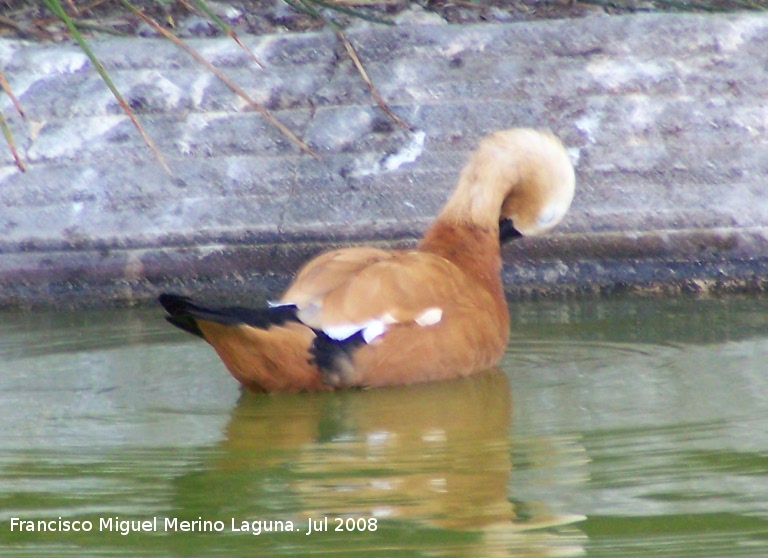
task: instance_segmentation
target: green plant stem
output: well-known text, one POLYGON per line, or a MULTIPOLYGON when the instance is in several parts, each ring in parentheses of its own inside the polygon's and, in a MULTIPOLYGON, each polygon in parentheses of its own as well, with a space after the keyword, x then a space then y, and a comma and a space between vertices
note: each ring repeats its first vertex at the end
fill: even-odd
POLYGON ((146 132, 133 111, 123 97, 96 56, 80 33, 75 24, 60 4, 58 0, 43 0, 44 4, 58 17, 63 21, 76 41, 87 56, 102 79, 139 132, 143 139, 154 153, 159 162, 163 168, 169 175, 172 174, 170 168, 159 150, 146 132))

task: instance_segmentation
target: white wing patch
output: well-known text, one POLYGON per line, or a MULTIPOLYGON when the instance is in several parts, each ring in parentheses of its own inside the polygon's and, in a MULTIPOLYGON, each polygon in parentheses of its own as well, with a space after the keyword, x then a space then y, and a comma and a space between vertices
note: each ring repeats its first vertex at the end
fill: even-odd
POLYGON ((378 337, 385 333, 387 324, 383 320, 375 319, 361 324, 344 324, 326 327, 322 330, 329 337, 337 341, 342 341, 347 339, 361 331, 364 342, 369 343, 378 337))
POLYGON ((373 320, 368 327, 364 328, 362 332, 363 338, 367 345, 376 338, 383 334, 386 330, 386 324, 381 320, 373 320))
POLYGON ((425 327, 435 325, 441 321, 443 312, 441 308, 437 307, 431 307, 424 311, 416 317, 414 321, 419 325, 425 327))
MULTIPOLYGON (((360 332, 364 340, 367 344, 385 333, 390 325, 398 323, 396 319, 389 313, 386 313, 379 318, 356 324, 343 324, 324 327, 323 332, 329 337, 337 341, 342 341, 347 339, 360 332)), ((419 314, 413 321, 423 327, 434 325, 440 322, 442 318, 442 309, 435 307, 431 307, 419 314)))
POLYGON ((364 324, 344 324, 324 327, 322 331, 332 339, 339 341, 345 340, 351 337, 361 330, 364 331, 370 324, 377 320, 373 320, 364 324))

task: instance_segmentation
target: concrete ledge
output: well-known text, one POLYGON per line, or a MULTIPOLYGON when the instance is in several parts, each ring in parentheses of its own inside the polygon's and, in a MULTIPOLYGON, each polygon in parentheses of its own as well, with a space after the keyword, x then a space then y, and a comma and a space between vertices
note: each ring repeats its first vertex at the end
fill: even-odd
POLYGON ((415 127, 412 133, 396 127, 377 108, 331 32, 245 38, 268 68, 261 71, 227 39, 198 40, 192 43, 322 155, 320 162, 304 155, 195 62, 168 42, 146 39, 97 40, 93 46, 171 164, 173 177, 165 175, 77 47, 0 40, 0 63, 27 112, 27 121, 18 120, 6 99, 1 102, 30 170, 20 174, 0 149, 0 305, 6 307, 142 304, 166 288, 241 301, 273 295, 306 257, 329 247, 367 241, 403 246, 417 237, 444 201, 468 152, 480 136, 495 129, 516 126, 548 127, 564 139, 577 165, 578 189, 572 212, 557 232, 547 239, 526 239, 506 249, 506 274, 511 295, 522 296, 634 290, 695 291, 766 290, 768 261, 768 15, 709 16, 664 14, 494 25, 376 27, 362 24, 348 33, 379 90, 398 113, 415 127))

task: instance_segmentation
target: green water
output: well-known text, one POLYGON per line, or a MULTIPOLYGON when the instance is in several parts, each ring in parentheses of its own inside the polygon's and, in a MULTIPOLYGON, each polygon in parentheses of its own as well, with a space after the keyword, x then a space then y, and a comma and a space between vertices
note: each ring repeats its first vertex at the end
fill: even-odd
POLYGON ((643 300, 619 299, 513 304, 513 336, 500 369, 468 379, 403 388, 324 394, 261 396, 242 394, 207 345, 170 328, 157 310, 70 314, 3 314, 0 329, 0 555, 5 557, 130 556, 435 556, 768 557, 768 298, 643 300), (91 531, 60 531, 67 525, 91 531))

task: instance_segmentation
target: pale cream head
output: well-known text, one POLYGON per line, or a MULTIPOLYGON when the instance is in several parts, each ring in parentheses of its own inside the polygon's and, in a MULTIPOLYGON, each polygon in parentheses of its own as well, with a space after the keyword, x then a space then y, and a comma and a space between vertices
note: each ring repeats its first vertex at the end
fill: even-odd
POLYGON ((482 140, 462 172, 457 189, 442 213, 445 217, 472 221, 483 226, 497 226, 499 218, 509 218, 520 233, 527 236, 545 233, 555 227, 567 213, 574 195, 575 183, 574 170, 568 154, 560 140, 549 132, 527 129, 512 129, 493 133, 482 140))

